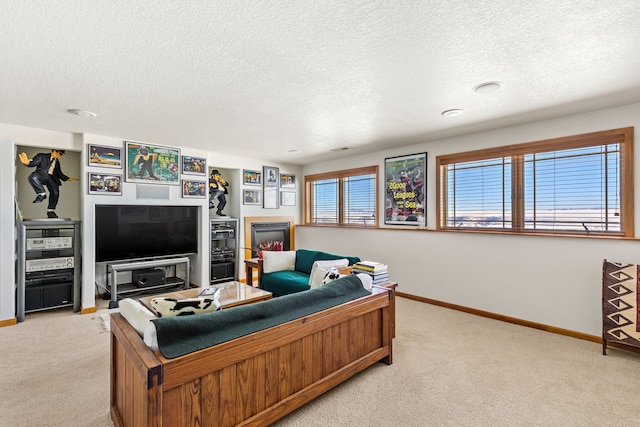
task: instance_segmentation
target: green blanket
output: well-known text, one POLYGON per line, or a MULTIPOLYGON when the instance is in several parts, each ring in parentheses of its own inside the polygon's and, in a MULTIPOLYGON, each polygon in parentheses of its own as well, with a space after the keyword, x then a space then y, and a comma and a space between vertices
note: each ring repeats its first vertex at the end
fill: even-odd
POLYGON ((174 358, 287 322, 371 294, 362 285, 360 279, 353 275, 348 275, 320 287, 297 293, 287 295, 261 302, 194 316, 165 317, 152 320, 156 326, 159 350, 165 358, 174 358))

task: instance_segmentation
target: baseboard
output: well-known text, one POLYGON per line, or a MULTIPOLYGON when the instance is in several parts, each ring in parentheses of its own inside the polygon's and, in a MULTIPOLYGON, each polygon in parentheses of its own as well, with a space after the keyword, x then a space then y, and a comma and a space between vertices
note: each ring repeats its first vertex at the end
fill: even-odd
MULTIPOLYGON (((402 292, 396 291, 396 296, 405 298, 468 313, 471 314, 519 325, 558 334, 580 339, 602 344, 602 337, 547 325, 485 311, 454 304, 414 295, 402 292)), ((635 352, 640 353, 640 349, 622 345, 615 343, 608 343, 608 347, 618 348, 635 352)))
POLYGON ((1 320, 0 323, 0 327, 11 326, 16 325, 17 323, 17 318, 9 318, 11 319, 1 320))

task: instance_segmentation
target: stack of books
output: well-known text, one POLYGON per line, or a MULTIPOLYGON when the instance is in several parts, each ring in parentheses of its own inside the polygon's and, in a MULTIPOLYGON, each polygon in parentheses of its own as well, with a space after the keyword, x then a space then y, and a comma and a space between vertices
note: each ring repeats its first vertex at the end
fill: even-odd
POLYGON ((389 282, 388 265, 377 262, 371 261, 361 261, 354 264, 352 270, 352 274, 361 273, 369 274, 373 280, 372 284, 379 284, 389 282))

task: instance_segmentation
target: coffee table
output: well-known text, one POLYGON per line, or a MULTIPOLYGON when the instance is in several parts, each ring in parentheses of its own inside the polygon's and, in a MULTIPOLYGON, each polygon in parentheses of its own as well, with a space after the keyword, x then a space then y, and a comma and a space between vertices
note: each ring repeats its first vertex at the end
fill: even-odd
MULTIPOLYGON (((209 285, 209 288, 220 288, 221 292, 218 300, 221 305, 221 309, 253 303, 273 298, 272 293, 237 281, 227 282, 209 285)), ((205 288, 195 288, 187 290, 183 290, 140 298, 139 302, 155 314, 156 313, 151 304, 152 299, 162 297, 175 298, 177 299, 198 297, 205 288)))

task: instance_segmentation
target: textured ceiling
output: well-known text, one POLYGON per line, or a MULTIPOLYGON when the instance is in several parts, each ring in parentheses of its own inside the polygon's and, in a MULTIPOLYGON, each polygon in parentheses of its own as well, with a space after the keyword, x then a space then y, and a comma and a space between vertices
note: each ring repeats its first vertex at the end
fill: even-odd
POLYGON ((59 131, 89 133, 158 144, 190 147, 301 165, 342 155, 418 143, 440 138, 640 101, 640 1, 543 0, 379 1, 370 0, 312 1, 204 0, 200 1, 62 0, 1 0, 0 27, 0 122, 59 131), (474 85, 493 80, 504 82, 501 91, 482 95, 472 92, 474 85), (65 112, 73 107, 97 112, 97 118, 81 118, 65 112), (460 117, 443 117, 440 113, 453 107, 465 110, 460 117), (349 146, 350 152, 335 154, 328 150, 349 146))

